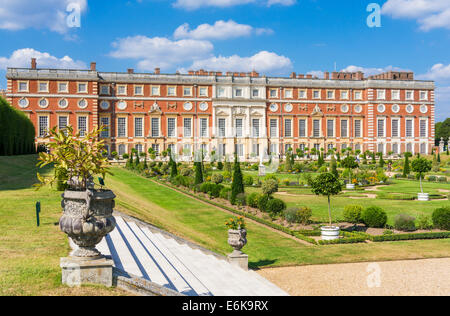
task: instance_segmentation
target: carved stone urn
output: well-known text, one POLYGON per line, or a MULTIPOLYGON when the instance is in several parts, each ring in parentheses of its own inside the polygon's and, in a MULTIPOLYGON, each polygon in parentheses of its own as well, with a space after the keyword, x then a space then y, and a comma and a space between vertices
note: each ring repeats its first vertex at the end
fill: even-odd
POLYGON ((115 204, 114 198, 116 197, 112 191, 108 190, 99 190, 90 189, 83 191, 76 191, 66 190, 62 195, 62 207, 64 211, 59 223, 61 231, 67 234, 78 247, 71 253, 71 257, 89 259, 96 259, 101 258, 101 253, 96 249, 96 245, 109 233, 114 230, 116 223, 112 215, 115 204))
POLYGON ((242 253, 241 250, 247 243, 247 232, 245 229, 241 229, 235 230, 230 229, 229 231, 228 229, 228 244, 234 249, 234 253, 242 253))

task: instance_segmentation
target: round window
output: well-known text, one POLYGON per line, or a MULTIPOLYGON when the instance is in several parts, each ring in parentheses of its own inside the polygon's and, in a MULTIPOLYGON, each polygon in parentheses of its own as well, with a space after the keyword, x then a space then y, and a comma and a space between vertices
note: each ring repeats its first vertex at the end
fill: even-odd
POLYGON ((293 108, 292 104, 286 104, 285 107, 285 111, 288 112, 292 112, 293 108))
POLYGON ((269 108, 271 112, 276 112, 278 109, 278 105, 274 103, 272 104, 271 104, 269 108))
POLYGON ((79 100, 78 104, 79 108, 83 109, 87 107, 87 101, 84 99, 80 99, 82 100, 79 100))
POLYGON ((426 113, 428 112, 428 108, 427 105, 422 105, 420 108, 421 113, 425 114, 426 113))
POLYGON ((127 108, 127 104, 126 101, 119 101, 117 104, 117 108, 120 110, 125 110, 127 108))
POLYGON ((25 98, 23 98, 19 100, 19 105, 21 108, 25 108, 28 107, 29 103, 27 99, 25 98))
POLYGON ((185 111, 191 111, 193 107, 192 103, 188 102, 184 104, 183 107, 185 111))
POLYGON ((386 108, 384 104, 379 104, 377 107, 378 112, 381 113, 385 112, 386 108))
POLYGON ((414 110, 413 104, 412 106, 411 104, 407 106, 406 109, 407 113, 412 113, 414 110))
POLYGON ((400 111, 400 106, 396 104, 395 104, 393 105, 392 106, 392 112, 397 113, 400 111))
POLYGON ((68 104, 67 100, 65 99, 61 99, 58 104, 60 108, 67 108, 68 104))
POLYGON ((361 113, 362 111, 362 106, 360 105, 356 105, 354 109, 356 113, 361 113))
POLYGON ((44 98, 45 99, 41 99, 39 102, 39 106, 42 108, 46 108, 48 105, 48 100, 44 98))
POLYGON ((204 111, 208 110, 208 103, 202 102, 204 103, 200 103, 199 107, 201 111, 204 111))
POLYGON ((100 105, 101 109, 105 110, 109 109, 110 105, 111 104, 107 101, 102 101, 100 105))
POLYGON ((341 110, 343 113, 347 113, 349 110, 349 106, 345 104, 341 106, 341 110))

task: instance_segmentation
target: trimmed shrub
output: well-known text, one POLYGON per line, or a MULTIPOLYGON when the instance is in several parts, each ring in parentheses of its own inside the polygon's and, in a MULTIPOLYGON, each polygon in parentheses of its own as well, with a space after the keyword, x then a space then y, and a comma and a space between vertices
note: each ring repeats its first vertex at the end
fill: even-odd
POLYGON ((281 213, 286 209, 286 205, 285 202, 279 199, 273 198, 275 199, 270 199, 267 203, 267 211, 273 215, 277 215, 281 213))
POLYGON ((345 206, 343 214, 344 218, 344 220, 350 223, 356 224, 361 222, 361 214, 363 210, 363 207, 359 205, 349 205, 345 206))
POLYGON ((417 224, 418 228, 423 230, 427 230, 432 228, 432 226, 430 222, 430 217, 425 215, 420 215, 418 219, 417 220, 417 224))
POLYGON ((310 208, 306 207, 302 207, 298 208, 296 207, 292 207, 287 209, 284 211, 284 216, 286 220, 290 223, 300 223, 304 225, 307 225, 312 215, 312 211, 310 208))
POLYGON ((262 185, 262 191, 264 194, 269 196, 274 193, 278 191, 278 181, 277 181, 273 179, 267 179, 262 185))
POLYGON ((394 228, 400 231, 405 231, 407 232, 416 230, 415 223, 415 218, 406 214, 400 214, 396 216, 395 221, 394 228))
POLYGON ((215 183, 215 184, 219 184, 223 182, 224 178, 222 174, 216 173, 211 176, 211 181, 215 183))
POLYGON ((236 205, 241 206, 245 206, 246 204, 246 195, 245 193, 241 193, 236 196, 236 205))
POLYGON ((223 170, 224 166, 222 162, 220 160, 217 165, 217 169, 219 170, 223 170))
POLYGON ((253 192, 247 196, 247 205, 251 207, 256 208, 258 207, 258 202, 259 194, 257 192, 253 192))
POLYGON ((248 186, 252 186, 254 182, 254 181, 253 177, 249 175, 245 175, 243 181, 244 181, 244 185, 248 186))
POLYGON ((432 219, 434 227, 439 229, 446 230, 450 230, 450 207, 442 207, 444 208, 439 208, 434 211, 432 215, 432 219))
POLYGON ((265 194, 258 196, 258 201, 257 203, 260 210, 265 212, 267 210, 267 206, 268 202, 270 199, 268 195, 263 195, 265 194))
POLYGON ((219 194, 219 197, 223 199, 228 200, 230 199, 231 192, 231 188, 227 187, 226 187, 222 188, 222 189, 219 194))
POLYGON ((437 177, 432 175, 427 177, 429 178, 427 180, 430 182, 435 182, 437 179, 437 177))
POLYGON ((378 228, 382 228, 386 225, 387 221, 387 216, 385 211, 379 207, 373 206, 363 210, 361 214, 361 219, 365 225, 369 227, 378 228))
POLYGON ((445 183, 447 182, 447 177, 443 176, 442 176, 438 178, 438 182, 445 183))

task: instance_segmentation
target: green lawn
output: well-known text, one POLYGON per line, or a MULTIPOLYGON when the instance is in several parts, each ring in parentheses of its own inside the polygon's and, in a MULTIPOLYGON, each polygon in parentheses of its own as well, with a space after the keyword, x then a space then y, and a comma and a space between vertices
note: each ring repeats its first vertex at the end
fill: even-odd
MULTIPOLYGON (((35 155, 21 157, 0 157, 0 295, 121 295, 125 293, 117 289, 107 289, 100 287, 69 288, 61 285, 60 281, 61 275, 59 264, 59 257, 67 256, 70 251, 66 236, 60 232, 56 224, 61 214, 60 201, 60 193, 48 187, 36 192, 31 186, 36 180, 35 155), (41 227, 35 227, 35 201, 42 201, 41 227)), ((231 253, 231 248, 226 244, 227 232, 224 222, 229 218, 229 214, 138 176, 124 169, 113 168, 114 176, 106 178, 106 183, 118 196, 117 201, 118 209, 147 221, 222 254, 231 253)), ((371 261, 441 257, 450 257, 450 240, 432 240, 325 246, 307 246, 264 227, 249 223, 249 244, 243 249, 249 254, 251 267, 260 267, 371 261)))
POLYGON ((80 288, 71 288, 61 285, 61 270, 59 266, 59 258, 67 256, 70 251, 67 236, 60 231, 57 223, 61 214, 60 199, 60 193, 46 187, 37 192, 29 186, 36 182, 36 156, 18 156, 14 157, 0 157, 0 295, 127 295, 122 290, 93 286, 84 286, 80 288), (36 227, 35 204, 38 200, 42 203, 41 226, 36 227))

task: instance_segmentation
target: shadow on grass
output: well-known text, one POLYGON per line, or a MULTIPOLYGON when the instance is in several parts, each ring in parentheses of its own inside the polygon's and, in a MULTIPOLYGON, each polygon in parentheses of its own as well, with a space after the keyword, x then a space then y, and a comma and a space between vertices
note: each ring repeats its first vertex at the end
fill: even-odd
POLYGON ((249 268, 254 269, 260 269, 266 266, 272 265, 278 261, 275 259, 266 259, 264 260, 260 260, 256 262, 249 262, 249 268))

